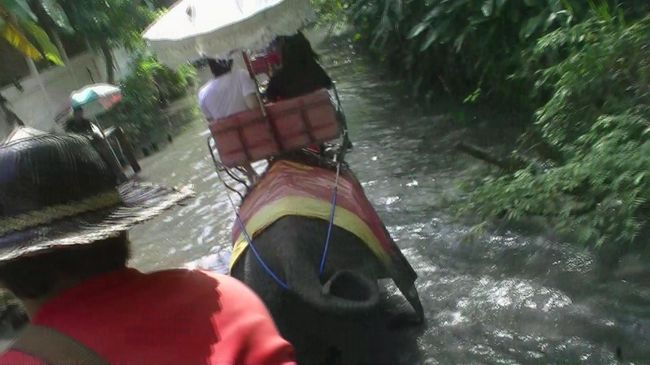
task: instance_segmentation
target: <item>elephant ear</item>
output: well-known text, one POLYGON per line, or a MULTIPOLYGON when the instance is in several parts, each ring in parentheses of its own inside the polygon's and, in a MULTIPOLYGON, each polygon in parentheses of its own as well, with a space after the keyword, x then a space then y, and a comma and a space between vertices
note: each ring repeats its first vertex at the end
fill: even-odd
POLYGON ((415 316, 411 315, 407 315, 400 319, 395 319, 399 322, 407 324, 414 324, 418 325, 424 322, 425 318, 423 307, 420 300, 419 295, 415 286, 415 281, 418 276, 391 236, 384 224, 382 222, 382 228, 392 248, 390 251, 392 262, 392 267, 389 268, 389 274, 400 291, 411 305, 415 312, 415 316))
MULTIPOLYGON (((413 271, 414 277, 410 275, 406 275, 400 270, 393 270, 391 276, 395 284, 415 311, 415 316, 411 315, 407 315, 400 320, 406 324, 414 324, 418 325, 423 323, 425 319, 424 311, 415 284, 415 279, 417 278, 417 274, 413 271)), ((411 266, 406 262, 408 269, 413 270, 411 266)))

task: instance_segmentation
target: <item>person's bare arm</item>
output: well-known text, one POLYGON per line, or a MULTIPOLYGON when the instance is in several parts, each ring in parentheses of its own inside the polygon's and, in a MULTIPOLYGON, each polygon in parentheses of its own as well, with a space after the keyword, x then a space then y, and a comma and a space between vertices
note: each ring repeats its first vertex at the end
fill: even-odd
POLYGON ((257 85, 251 77, 247 71, 241 69, 237 71, 239 76, 242 89, 242 94, 244 98, 246 106, 251 110, 259 108, 259 103, 257 95, 257 85))
POLYGON ((247 107, 252 110, 253 109, 259 108, 259 102, 256 94, 253 93, 246 96, 245 97, 245 102, 247 107))

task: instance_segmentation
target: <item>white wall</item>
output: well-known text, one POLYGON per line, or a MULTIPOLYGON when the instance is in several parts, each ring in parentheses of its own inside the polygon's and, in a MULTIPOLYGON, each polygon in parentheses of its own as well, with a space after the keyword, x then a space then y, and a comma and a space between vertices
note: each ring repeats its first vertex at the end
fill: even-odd
POLYGON ((7 137, 13 127, 9 122, 8 120, 8 116, 4 113, 2 109, 0 107, 0 141, 7 137))
MULTIPOLYGON (((69 105, 69 97, 71 92, 94 82, 104 82, 106 78, 103 57, 90 52, 87 52, 73 58, 63 67, 54 66, 40 72, 38 76, 34 75, 25 78, 20 81, 23 89, 22 93, 13 86, 0 89, 0 93, 9 101, 9 105, 14 111, 28 126, 47 131, 54 130, 54 117, 69 105)), ((124 76, 128 71, 127 67, 129 58, 127 53, 123 50, 114 51, 116 69, 116 78, 118 79, 124 76)))

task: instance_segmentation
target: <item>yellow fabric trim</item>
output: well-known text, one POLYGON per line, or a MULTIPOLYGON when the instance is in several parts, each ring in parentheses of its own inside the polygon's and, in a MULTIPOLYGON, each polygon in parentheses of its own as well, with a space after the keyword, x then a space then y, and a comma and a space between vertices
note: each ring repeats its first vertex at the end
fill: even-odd
MULTIPOLYGON (((271 224, 284 216, 295 215, 322 219, 329 222, 331 203, 314 198, 290 196, 279 199, 265 206, 250 218, 246 225, 247 232, 253 237, 271 224)), ((335 225, 352 233, 361 239, 384 265, 390 266, 391 258, 381 246, 380 242, 368 225, 355 214, 337 205, 334 220, 335 225)), ((231 270, 249 245, 241 233, 234 244, 230 262, 231 270)))
MULTIPOLYGON (((302 172, 309 172, 315 169, 314 167, 294 162, 283 160, 274 163, 270 168, 266 174, 268 176, 273 175, 276 171, 280 170, 280 174, 286 172, 285 170, 295 172, 295 170, 302 172)), ((274 184, 274 179, 270 179, 262 179, 256 186, 256 191, 263 191, 269 185, 274 184)))
POLYGON ((88 212, 110 207, 121 203, 121 197, 117 191, 111 191, 105 193, 99 194, 83 200, 75 202, 47 207, 40 210, 29 212, 0 220, 0 236, 14 231, 18 231, 34 227, 60 219, 88 212))

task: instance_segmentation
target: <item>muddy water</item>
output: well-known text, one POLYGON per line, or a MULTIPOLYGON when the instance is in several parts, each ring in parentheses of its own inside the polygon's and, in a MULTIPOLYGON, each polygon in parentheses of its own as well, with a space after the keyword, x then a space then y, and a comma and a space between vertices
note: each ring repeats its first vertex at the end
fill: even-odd
MULTIPOLYGON (((417 284, 427 315, 426 328, 409 330, 404 335, 417 337, 417 350, 403 355, 403 362, 410 364, 608 364, 623 363, 650 364, 650 285, 637 277, 600 277, 594 255, 544 233, 494 229, 468 240, 471 225, 454 218, 455 204, 464 196, 457 184, 477 174, 482 164, 458 155, 446 147, 451 131, 445 106, 438 106, 439 112, 425 111, 406 96, 403 84, 385 76, 372 58, 356 55, 347 40, 325 42, 322 46, 323 61, 338 84, 355 147, 348 159, 390 231, 420 276, 417 284)), ((223 188, 212 168, 205 141, 208 135, 204 124, 198 120, 161 153, 143 162, 143 179, 174 185, 189 183, 194 185, 198 196, 187 205, 132 231, 135 265, 145 270, 179 266, 199 266, 225 272, 229 255, 229 237, 233 216, 223 188)), ((396 296, 393 288, 388 288, 389 296, 396 296)))

